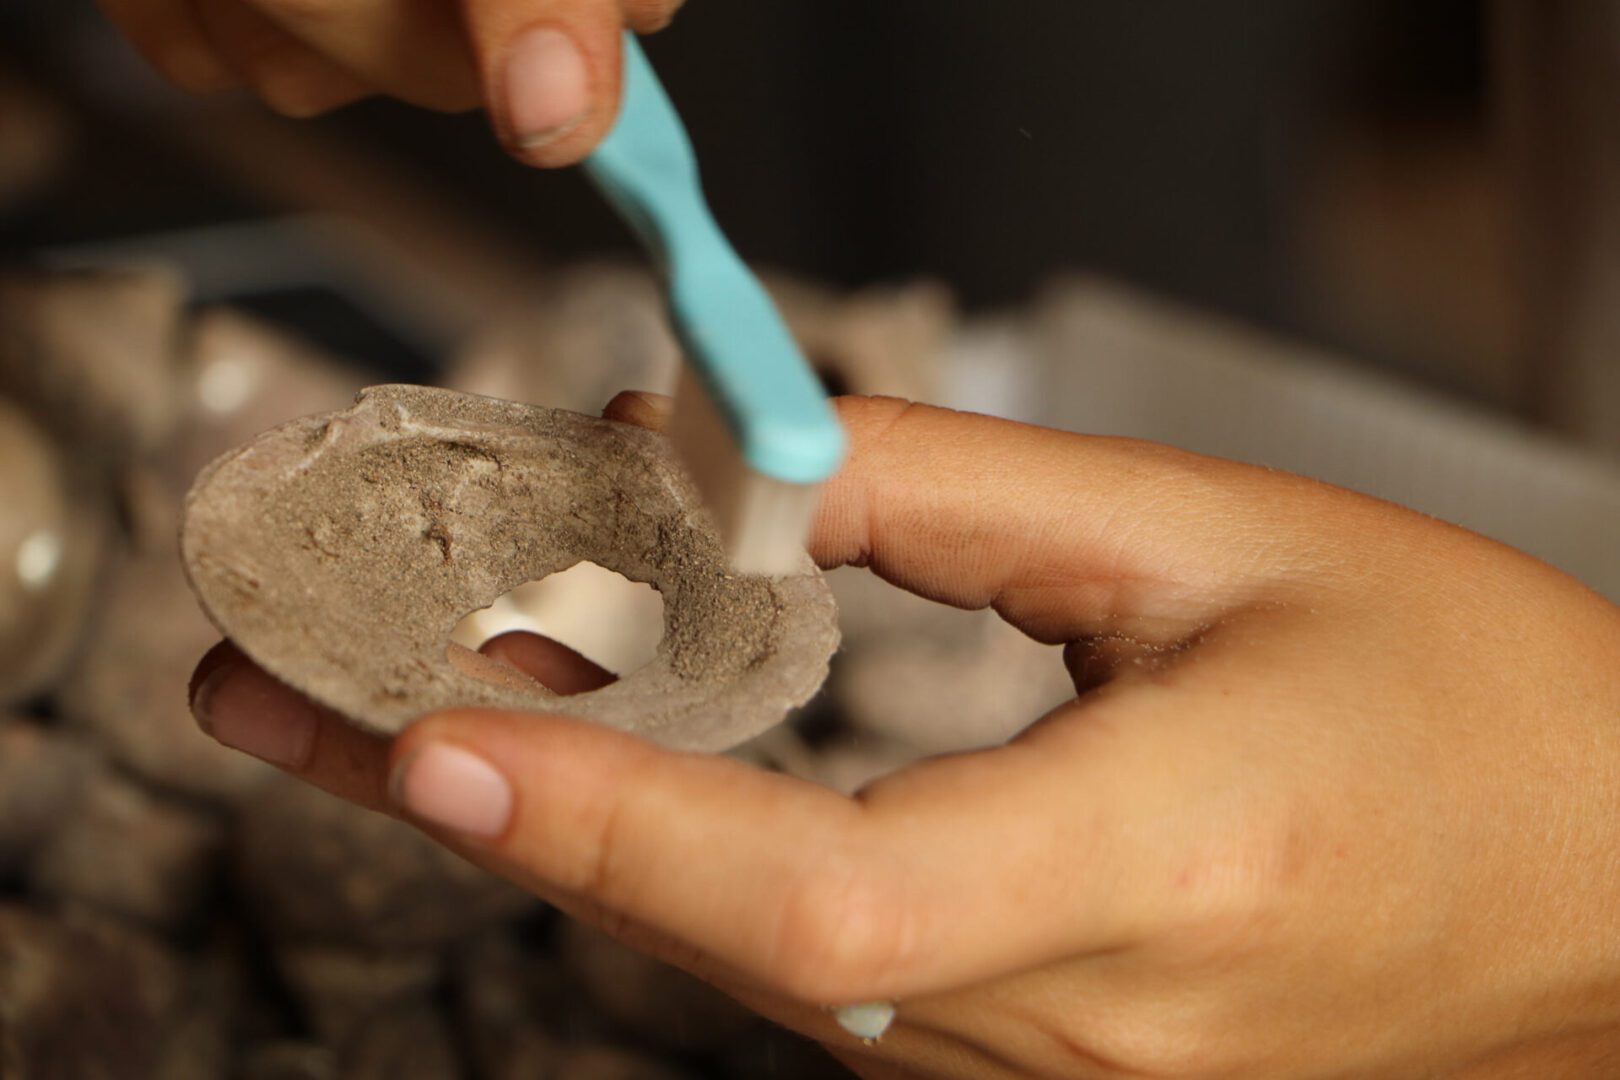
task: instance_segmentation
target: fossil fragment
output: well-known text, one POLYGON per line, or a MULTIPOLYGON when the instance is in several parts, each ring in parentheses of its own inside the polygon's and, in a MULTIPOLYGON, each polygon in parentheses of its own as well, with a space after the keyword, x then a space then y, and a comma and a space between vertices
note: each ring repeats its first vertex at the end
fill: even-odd
POLYGON ((65 460, 23 409, 0 397, 0 704, 24 700, 50 685, 70 657, 93 606, 95 581, 104 545, 103 521, 92 506, 72 492, 65 460))
POLYGON ((477 705, 562 712, 640 734, 667 747, 724 750, 775 724, 819 687, 838 638, 831 592, 806 556, 801 573, 774 580, 730 574, 721 546, 661 435, 585 416, 421 387, 387 386, 365 391, 352 409, 285 424, 210 465, 189 494, 181 547, 191 582, 210 618, 251 657, 282 680, 369 730, 390 734, 435 708, 477 705), (456 622, 510 590, 587 560, 658 589, 665 602, 665 635, 651 663, 602 690, 566 698, 469 650, 446 646, 456 622))

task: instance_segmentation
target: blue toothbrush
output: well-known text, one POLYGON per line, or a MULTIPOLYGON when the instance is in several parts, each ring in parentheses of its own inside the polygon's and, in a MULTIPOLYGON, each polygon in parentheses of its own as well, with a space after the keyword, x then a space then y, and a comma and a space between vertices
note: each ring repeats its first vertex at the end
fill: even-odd
POLYGON ((589 176, 637 234, 654 259, 663 278, 669 314, 686 356, 669 433, 725 539, 734 569, 741 573, 785 574, 800 566, 821 483, 837 469, 844 452, 844 434, 820 385, 765 289, 732 248, 711 214, 701 188, 695 156, 682 123, 633 34, 625 34, 622 101, 616 125, 583 164, 589 176))

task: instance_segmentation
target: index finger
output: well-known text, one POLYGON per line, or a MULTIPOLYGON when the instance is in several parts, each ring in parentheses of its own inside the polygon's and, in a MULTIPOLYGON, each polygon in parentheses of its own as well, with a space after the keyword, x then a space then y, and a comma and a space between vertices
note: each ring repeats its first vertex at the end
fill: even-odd
MULTIPOLYGON (((864 565, 889 582, 936 601, 968 609, 991 607, 1032 637, 1047 643, 1115 637, 1152 645, 1179 643, 1234 610, 1289 600, 1364 531, 1357 522, 1368 506, 1379 506, 1379 529, 1391 528, 1389 508, 1309 480, 1135 440, 1081 435, 889 398, 844 397, 835 401, 851 445, 844 468, 825 485, 809 551, 824 568, 864 565)), ((609 418, 660 429, 668 399, 622 393, 603 414, 609 418)))

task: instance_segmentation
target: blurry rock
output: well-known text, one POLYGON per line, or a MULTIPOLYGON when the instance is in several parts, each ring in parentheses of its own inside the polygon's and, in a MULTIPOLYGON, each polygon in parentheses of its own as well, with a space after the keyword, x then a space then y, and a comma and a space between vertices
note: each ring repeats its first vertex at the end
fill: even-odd
POLYGON ((289 1040, 279 1040, 254 1046, 242 1055, 235 1073, 236 1080, 338 1080, 340 1073, 337 1056, 331 1049, 314 1043, 289 1040))
POLYGON ((769 1022, 761 1021, 755 1028, 729 1044, 721 1056, 721 1068, 724 1075, 740 1080, 763 1078, 770 1080, 850 1080, 852 1074, 823 1048, 813 1041, 769 1022))
POLYGON ((149 1076, 158 1059, 180 984, 175 961, 154 942, 127 928, 89 919, 55 919, 11 906, 0 909, 0 1075, 12 1080, 55 1078, 110 1080, 149 1076))
POLYGON ((929 600, 891 584, 867 569, 847 566, 828 572, 826 576, 838 603, 840 626, 845 648, 860 648, 872 642, 899 637, 921 636, 933 640, 965 641, 972 638, 981 619, 994 616, 984 612, 967 612, 929 600))
POLYGON ((923 599, 891 585, 866 570, 845 567, 827 575, 839 604, 840 628, 847 641, 828 682, 828 692, 853 730, 897 741, 929 755, 1001 744, 1057 705, 1075 695, 1059 649, 1032 640, 988 610, 966 611, 923 599))
POLYGON ((550 1080, 695 1080, 692 1074, 653 1058, 610 1046, 588 1046, 568 1049, 550 1074, 550 1080))
POLYGON ((43 837, 58 826, 79 799, 89 778, 97 772, 96 754, 84 741, 28 721, 0 716, 0 874, 15 874, 43 837))
POLYGON ((852 649, 842 655, 828 686, 852 729, 907 744, 927 754, 1000 745, 1058 704, 1074 697, 1075 691, 1057 647, 1037 643, 989 612, 962 612, 940 607, 941 619, 930 632, 887 636, 852 649))
POLYGON ((575 920, 565 920, 559 932, 558 955, 600 1008, 615 1021, 653 1043, 682 1052, 703 1051, 724 1043, 754 1023, 756 1016, 719 991, 684 972, 638 952, 575 920))
POLYGON ((116 758, 152 782, 192 795, 235 803, 273 771, 269 765, 221 746, 198 729, 187 704, 187 685, 196 662, 221 636, 202 613, 185 582, 171 535, 171 550, 130 559, 114 569, 101 600, 95 624, 58 697, 56 706, 69 723, 101 738, 116 758))
POLYGON ((372 953, 336 946, 290 946, 279 951, 276 965, 300 1002, 312 1029, 329 1045, 346 1045, 356 1031, 376 1016, 429 1000, 440 974, 441 962, 437 952, 372 953))
POLYGON ((668 392, 673 388, 680 352, 667 326, 655 278, 643 270, 615 265, 594 265, 568 271, 553 278, 528 309, 495 323, 465 347, 446 377, 445 386, 465 392, 588 413, 598 413, 617 392, 628 389, 668 392))
POLYGON ((199 470, 212 459, 261 432, 293 418, 343 409, 351 404, 360 389, 383 380, 320 351, 258 319, 227 308, 213 308, 198 315, 192 327, 182 395, 182 419, 179 434, 162 456, 168 487, 176 499, 182 496, 199 470))
POLYGON ((413 828, 387 816, 355 806, 290 777, 278 774, 257 789, 241 809, 238 855, 246 892, 273 934, 287 942, 328 943, 383 949, 406 949, 444 944, 530 908, 537 903, 528 893, 463 860, 413 828))
POLYGON ((893 287, 877 287, 846 295, 784 275, 767 274, 766 283, 800 345, 830 391, 835 394, 884 395, 937 403, 944 391, 940 360, 956 324, 954 305, 948 289, 934 282, 919 282, 893 287))
POLYGON ((534 1080, 539 1077, 552 1078, 559 1064, 567 1055, 567 1050, 555 1038, 536 1026, 514 1029, 497 1044, 492 1044, 478 1052, 476 1074, 483 1080, 534 1080))
POLYGON ((116 467, 133 454, 149 452, 167 439, 178 417, 178 349, 184 293, 178 277, 160 272, 79 272, 44 275, 0 276, 0 391, 22 401, 62 442, 93 453, 116 467))
MULTIPOLYGON (((467 392, 590 413, 598 412, 617 392, 629 389, 671 392, 681 354, 667 323, 655 278, 643 269, 608 264, 582 267, 555 276, 533 307, 497 323, 470 344, 456 360, 444 385, 467 392)), ((955 323, 951 298, 943 287, 930 283, 869 290, 849 297, 784 275, 768 273, 765 280, 803 350, 836 393, 885 394, 936 401, 940 392, 939 359, 955 323)))
MULTIPOLYGON (((16 405, 0 396, 0 705, 25 699, 45 688, 60 672, 78 641, 93 603, 93 590, 104 541, 104 521, 95 509, 73 494, 64 462, 42 430, 16 405)), ((0 358, 6 346, 0 336, 0 358)))
POLYGON ((238 944, 229 935, 214 941, 188 965, 177 1005, 152 1080, 216 1080, 230 1075, 236 1044, 243 1029, 242 1014, 250 989, 247 970, 238 944))
POLYGON ((480 1076, 490 1080, 526 1080, 535 1076, 548 1077, 563 1054, 564 1042, 606 1037, 609 1025, 591 1008, 586 996, 553 956, 525 946, 506 928, 481 934, 457 947, 453 961, 457 1023, 465 1046, 469 1047, 480 1076))
POLYGON ((345 1080, 454 1080, 468 1074, 460 1065, 449 1027, 436 1010, 426 1003, 378 1013, 365 1022, 352 1038, 341 1055, 345 1080))
POLYGON ((11 71, 0 75, 0 213, 9 210, 39 192, 62 167, 74 140, 74 131, 66 109, 55 102, 42 91, 15 78, 11 71))
POLYGON ((221 850, 224 826, 210 814, 152 795, 112 772, 104 772, 84 786, 73 808, 40 847, 31 869, 30 883, 40 895, 81 904, 164 928, 176 928, 194 913, 205 896, 221 850))

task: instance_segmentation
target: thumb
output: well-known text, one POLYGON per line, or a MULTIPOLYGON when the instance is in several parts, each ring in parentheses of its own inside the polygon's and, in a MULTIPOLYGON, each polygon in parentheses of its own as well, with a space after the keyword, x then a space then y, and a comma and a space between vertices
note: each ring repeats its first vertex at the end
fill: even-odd
POLYGON ((1075 704, 1054 714, 1006 748, 924 762, 894 774, 852 799, 787 776, 764 772, 728 758, 670 752, 625 734, 564 717, 472 710, 436 714, 407 729, 392 745, 390 788, 396 807, 474 859, 550 897, 564 895, 613 933, 627 926, 702 959, 693 964, 797 1001, 822 1004, 916 996, 1139 941, 1147 927, 1180 920, 1183 905, 1213 903, 1214 890, 1169 889, 1167 868, 1227 860, 1204 844, 1206 829, 1189 827, 1188 769, 1166 769, 1164 746, 1131 733, 1163 731, 1166 725, 1128 725, 1075 704))
POLYGON ((585 156, 611 127, 618 109, 624 15, 619 0, 463 0, 464 17, 497 136, 511 153, 526 163, 547 168, 571 164, 585 156))

